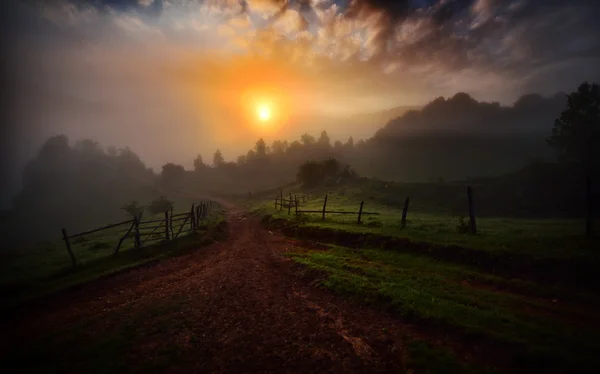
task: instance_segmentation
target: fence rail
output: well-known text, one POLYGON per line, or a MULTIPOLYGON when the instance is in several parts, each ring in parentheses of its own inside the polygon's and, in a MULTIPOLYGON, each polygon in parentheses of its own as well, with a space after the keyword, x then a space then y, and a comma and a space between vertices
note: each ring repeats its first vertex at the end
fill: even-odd
POLYGON ((288 214, 290 214, 293 206, 295 215, 306 214, 321 214, 323 221, 327 214, 336 214, 357 215, 357 223, 360 224, 363 215, 381 215, 377 212, 367 212, 363 211, 364 201, 361 201, 358 211, 345 211, 327 210, 327 203, 328 195, 325 195, 325 197, 322 210, 304 210, 298 209, 300 204, 301 203, 307 201, 307 195, 301 195, 300 196, 294 195, 290 192, 288 199, 284 198, 283 191, 280 191, 279 196, 275 197, 275 209, 281 210, 284 208, 288 208, 288 214))
POLYGON ((190 211, 183 213, 174 214, 172 206, 170 210, 164 211, 164 218, 142 221, 142 213, 132 219, 71 235, 68 235, 66 228, 62 228, 62 238, 65 243, 73 268, 77 267, 77 260, 73 252, 71 244, 72 239, 104 231, 128 224, 130 225, 126 232, 120 237, 113 253, 117 255, 124 241, 133 234, 134 240, 134 248, 140 248, 146 243, 151 240, 171 240, 175 239, 183 232, 196 232, 200 226, 200 223, 208 218, 212 210, 213 205, 211 201, 202 201, 197 204, 192 204, 190 211), (173 223, 183 221, 183 222, 174 229, 173 223), (183 230, 187 224, 188 226, 187 230, 183 230), (178 233, 174 234, 176 229, 178 233))

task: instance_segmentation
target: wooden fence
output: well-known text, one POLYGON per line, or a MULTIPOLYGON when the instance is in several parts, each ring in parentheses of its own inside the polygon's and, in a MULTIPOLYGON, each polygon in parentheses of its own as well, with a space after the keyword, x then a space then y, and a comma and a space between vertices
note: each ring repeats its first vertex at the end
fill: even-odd
POLYGON ((188 233, 197 231, 201 222, 207 219, 213 208, 213 202, 209 201, 196 204, 192 204, 190 211, 184 213, 174 214, 172 206, 169 211, 164 211, 164 218, 145 221, 142 220, 142 213, 130 220, 108 225, 95 229, 71 235, 68 235, 65 228, 62 229, 62 235, 74 269, 76 267, 77 261, 71 246, 73 239, 108 230, 129 225, 129 227, 120 238, 117 243, 114 250, 114 254, 118 254, 123 242, 133 234, 134 242, 134 248, 141 248, 150 241, 163 240, 174 240, 183 233, 188 233))
POLYGON ((324 199, 323 208, 319 210, 303 210, 299 209, 299 204, 306 201, 306 195, 297 196, 290 193, 287 199, 283 197, 283 193, 279 194, 281 195, 275 198, 275 209, 283 210, 283 208, 287 208, 290 215, 293 206, 295 215, 304 214, 321 214, 323 221, 327 214, 342 214, 357 215, 357 224, 361 223, 362 216, 367 215, 381 215, 377 212, 367 212, 363 210, 364 205, 364 201, 361 202, 357 212, 351 211, 327 210, 327 201, 328 197, 326 194, 324 199))
MULTIPOLYGON (((326 194, 324 199, 323 208, 319 210, 299 210, 298 207, 301 202, 305 202, 307 198, 306 195, 297 196, 290 193, 288 198, 284 197, 283 191, 280 191, 280 195, 275 198, 275 209, 281 210, 284 208, 288 208, 288 214, 291 214, 292 206, 296 215, 305 213, 314 214, 321 214, 323 221, 327 214, 346 214, 357 215, 357 223, 360 224, 362 216, 367 215, 380 215, 380 213, 374 212, 367 212, 363 211, 364 205, 364 201, 361 202, 357 212, 326 210, 328 197, 326 194)), ((473 190, 471 186, 466 185, 469 221, 466 232, 473 234, 477 234, 476 218, 473 199, 473 190)), ((406 197, 402 211, 401 225, 403 229, 406 225, 408 211, 410 203, 410 197, 406 197)))

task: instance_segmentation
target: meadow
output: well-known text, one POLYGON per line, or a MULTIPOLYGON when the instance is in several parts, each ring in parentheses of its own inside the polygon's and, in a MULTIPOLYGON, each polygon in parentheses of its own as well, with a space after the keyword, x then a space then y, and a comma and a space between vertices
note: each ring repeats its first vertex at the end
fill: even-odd
MULTIPOLYGON (((384 309, 424 329, 441 331, 450 338, 493 347, 499 356, 489 360, 499 367, 508 361, 512 369, 591 373, 600 369, 600 361, 597 357, 600 320, 598 316, 600 301, 595 273, 600 262, 598 237, 584 237, 584 220, 575 218, 538 218, 483 215, 477 218, 477 235, 464 232, 468 217, 467 198, 449 210, 447 205, 412 198, 405 227, 401 223, 404 195, 396 196, 398 189, 389 188, 385 182, 370 181, 357 184, 332 185, 307 191, 297 187, 283 192, 283 196, 307 196, 299 205, 298 210, 319 211, 327 194, 327 210, 357 212, 363 200, 363 211, 380 214, 363 216, 359 225, 356 215, 323 214, 294 213, 296 209, 274 208, 275 195, 249 201, 248 206, 262 216, 266 225, 302 240, 326 243, 325 247, 318 249, 302 249, 289 254, 319 286, 364 304, 384 309)), ((446 197, 437 195, 438 202, 446 197)))
MULTIPOLYGON (((71 261, 64 242, 57 232, 57 239, 41 242, 26 248, 14 248, 0 252, 0 260, 2 264, 2 271, 0 275, 0 292, 3 296, 0 308, 9 307, 30 299, 139 265, 177 254, 181 249, 196 246, 205 241, 205 235, 224 218, 222 208, 215 203, 207 219, 201 221, 197 232, 189 232, 190 222, 186 223, 178 239, 166 241, 162 226, 152 233, 142 234, 142 247, 135 248, 134 231, 128 232, 132 224, 128 224, 71 239, 72 251, 77 261, 76 269, 72 268, 71 261), (114 254, 117 244, 126 233, 127 235, 123 241, 118 254, 114 254)), ((189 213, 189 205, 179 202, 174 205, 173 214, 189 213)), ((141 221, 151 221, 163 219, 165 214, 153 214, 145 213, 141 221)), ((184 221, 173 222, 174 231, 177 232, 184 221)))

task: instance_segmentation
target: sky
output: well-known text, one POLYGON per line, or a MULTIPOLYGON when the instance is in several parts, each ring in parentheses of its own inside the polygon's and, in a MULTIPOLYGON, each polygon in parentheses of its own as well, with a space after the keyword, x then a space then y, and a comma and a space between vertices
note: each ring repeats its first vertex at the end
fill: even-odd
POLYGON ((215 149, 220 148, 228 161, 247 151, 257 139, 294 139, 307 130, 316 135, 324 128, 337 140, 352 135, 338 118, 405 105, 422 105, 437 97, 465 91, 477 99, 510 105, 522 94, 534 92, 550 95, 558 91, 573 91, 580 82, 600 79, 600 0, 395 0, 43 0, 2 0, 1 19, 4 74, 8 79, 9 96, 4 101, 10 110, 3 128, 3 175, 18 179, 21 167, 47 137, 64 132, 72 140, 92 137, 104 145, 129 146, 150 166, 158 170, 165 162, 175 162, 190 168, 196 153, 209 160, 215 149), (267 105, 271 110, 269 121, 259 121, 255 108, 267 105))

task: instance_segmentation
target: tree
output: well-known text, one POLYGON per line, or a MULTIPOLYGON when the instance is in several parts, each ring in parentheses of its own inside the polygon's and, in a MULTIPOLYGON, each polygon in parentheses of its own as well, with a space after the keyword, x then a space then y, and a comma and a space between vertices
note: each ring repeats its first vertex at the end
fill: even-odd
POLYGON ((331 140, 326 131, 322 131, 318 141, 319 146, 323 147, 324 148, 330 148, 331 146, 331 140))
POLYGON ((237 157, 237 163, 239 166, 247 164, 247 156, 245 155, 241 155, 237 157))
POLYGON ((39 153, 39 157, 42 158, 64 156, 68 154, 70 150, 68 137, 62 134, 60 135, 53 136, 46 140, 46 141, 42 146, 39 153))
POLYGON ((301 183, 305 187, 309 188, 314 187, 322 181, 323 177, 323 169, 322 164, 314 161, 307 161, 300 166, 299 171, 297 175, 297 181, 301 183))
POLYGON ((308 146, 313 144, 316 142, 315 138, 311 135, 307 133, 305 133, 301 135, 301 141, 304 146, 308 146))
POLYGON ((170 210, 173 205, 172 201, 167 200, 166 196, 162 196, 151 202, 151 203, 148 207, 149 211, 154 214, 160 213, 164 213, 166 211, 170 210))
POLYGON ((577 91, 568 95, 567 107, 555 121, 552 131, 552 135, 547 139, 550 146, 556 150, 561 160, 582 166, 588 174, 599 165, 600 159, 600 86, 596 84, 590 84, 586 82, 580 85, 577 91))
POLYGON ((255 148, 257 157, 262 159, 266 157, 267 149, 267 147, 265 142, 262 137, 256 143, 255 148))
POLYGON ((555 121, 552 131, 552 135, 547 139, 550 146, 556 150, 560 160, 573 164, 585 173, 586 185, 586 234, 591 236, 593 224, 592 175, 598 172, 600 164, 600 86, 596 84, 590 84, 586 82, 579 86, 578 90, 567 96, 567 107, 555 121))
POLYGON ((217 149, 214 154, 213 157, 213 166, 215 167, 219 167, 223 165, 225 161, 224 162, 224 158, 220 150, 218 149, 217 149))
POLYGON ((341 169, 341 165, 339 161, 337 159, 331 158, 323 162, 323 172, 326 177, 333 177, 337 176, 341 169))
POLYGON ((199 154, 198 154, 193 163, 194 168, 195 169, 193 170, 197 172, 202 170, 207 167, 206 166, 203 161, 202 156, 199 154))
POLYGON ((185 171, 182 165, 177 165, 172 163, 168 163, 162 166, 162 170, 160 176, 161 181, 166 185, 173 186, 181 183, 185 176, 185 171))
POLYGON ((271 147, 271 149, 274 155, 279 156, 283 155, 285 153, 285 149, 284 142, 280 141, 281 140, 278 140, 274 141, 271 147))
POLYGON ((343 145, 341 141, 337 140, 335 142, 333 147, 336 152, 340 152, 342 151, 344 146, 343 145))
POLYGON ((348 148, 352 149, 354 146, 354 141, 352 136, 351 135, 348 139, 346 144, 345 144, 347 148, 348 148))

